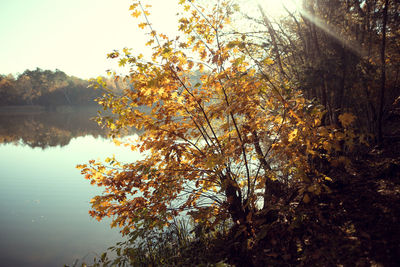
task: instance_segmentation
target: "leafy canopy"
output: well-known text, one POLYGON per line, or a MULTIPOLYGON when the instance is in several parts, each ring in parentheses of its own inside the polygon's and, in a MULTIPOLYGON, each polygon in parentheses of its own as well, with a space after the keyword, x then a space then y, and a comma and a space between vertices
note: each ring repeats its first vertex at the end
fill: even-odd
POLYGON ((309 202, 311 194, 317 194, 330 189, 324 183, 329 177, 312 167, 312 158, 323 158, 330 161, 333 154, 343 149, 343 139, 347 147, 351 147, 354 136, 348 128, 354 119, 351 114, 342 115, 344 129, 340 131, 331 127, 321 126, 322 109, 304 98, 300 91, 291 90, 291 81, 282 74, 282 63, 279 67, 270 56, 270 51, 262 50, 246 42, 246 35, 228 34, 234 25, 230 24, 230 19, 237 10, 232 1, 217 1, 213 7, 205 9, 196 1, 181 0, 182 12, 179 26, 180 36, 172 39, 155 31, 148 20, 149 6, 143 6, 139 0, 131 6, 132 16, 145 18, 138 26, 149 30, 150 39, 146 44, 152 47, 152 57, 148 60, 141 55, 134 56, 129 49, 111 52, 108 57, 118 59, 121 65, 130 67, 129 75, 115 78, 129 80, 132 86, 119 95, 111 91, 98 100, 105 110, 112 110, 113 116, 98 117, 99 123, 108 127, 115 139, 124 128, 134 127, 143 131, 136 141, 115 141, 143 153, 144 159, 125 164, 112 157, 104 162, 92 161, 78 166, 89 182, 105 188, 104 193, 93 198, 91 214, 99 220, 106 216, 113 216, 112 226, 120 226, 124 235, 134 228, 145 229, 164 226, 180 214, 188 213, 197 220, 213 225, 230 217, 236 223, 242 224, 251 221, 251 214, 263 206, 276 204, 280 196, 273 185, 279 184, 278 188, 289 188, 297 184, 302 184, 303 202, 309 202))

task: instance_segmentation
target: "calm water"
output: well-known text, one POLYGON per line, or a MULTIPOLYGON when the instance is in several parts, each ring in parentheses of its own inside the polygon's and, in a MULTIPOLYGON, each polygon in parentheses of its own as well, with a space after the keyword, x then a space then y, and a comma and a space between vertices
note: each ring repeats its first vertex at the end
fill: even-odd
POLYGON ((19 114, 0 114, 0 194, 0 266, 62 266, 66 264, 72 265, 75 259, 89 261, 95 256, 122 239, 117 229, 111 229, 108 221, 97 222, 88 215, 90 198, 101 192, 101 188, 92 187, 74 166, 79 163, 85 163, 90 159, 103 159, 114 154, 120 159, 127 161, 138 159, 139 155, 123 147, 117 147, 111 142, 103 138, 104 134, 88 121, 89 115, 75 112, 65 113, 42 113, 33 115, 19 114), (89 122, 85 127, 83 121, 89 122))

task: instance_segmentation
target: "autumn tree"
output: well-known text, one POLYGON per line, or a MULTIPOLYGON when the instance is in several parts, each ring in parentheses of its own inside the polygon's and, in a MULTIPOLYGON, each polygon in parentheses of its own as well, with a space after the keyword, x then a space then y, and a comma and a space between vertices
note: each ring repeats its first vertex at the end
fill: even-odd
POLYGON ((16 83, 15 78, 11 75, 0 75, 0 104, 3 105, 11 103, 15 103, 17 100, 16 83))
MULTIPOLYGON (((332 125, 323 127, 321 120, 324 113, 322 107, 306 99, 300 90, 294 90, 292 82, 286 75, 289 71, 275 46, 258 48, 246 42, 247 35, 232 34, 234 26, 229 20, 239 10, 233 1, 218 1, 211 7, 203 8, 200 1, 180 1, 182 10, 179 25, 180 36, 172 39, 152 28, 148 15, 150 8, 138 1, 131 5, 132 15, 145 19, 138 26, 149 31, 150 39, 147 44, 152 47, 152 57, 148 60, 142 55, 135 55, 128 49, 111 52, 109 56, 130 67, 130 74, 116 77, 129 80, 132 86, 128 87, 120 95, 110 91, 98 100, 105 110, 111 110, 114 116, 100 116, 97 121, 111 130, 116 142, 143 153, 144 159, 128 163, 119 162, 115 157, 107 159, 103 162, 93 161, 78 166, 90 182, 104 188, 104 193, 92 199, 91 215, 99 220, 107 216, 113 216, 112 226, 120 226, 124 235, 133 229, 150 229, 154 227, 162 227, 179 214, 190 214, 195 220, 212 225, 229 218, 245 232, 251 234, 252 217, 258 209, 285 206, 296 194, 307 204, 313 195, 330 190, 327 184, 331 179, 327 170, 313 168, 317 159, 333 164, 340 164, 346 161, 345 157, 337 158, 338 152, 353 147, 354 135, 350 127, 355 117, 347 112, 337 116, 343 127, 339 129, 332 125), (118 140, 118 133, 131 126, 144 131, 132 142, 118 140)), ((107 87, 99 79, 99 86, 107 87)))
MULTIPOLYGON (((69 76, 62 71, 58 70, 53 71, 37 68, 34 70, 27 70, 15 77, 11 74, 6 76, 1 74, 0 79, 0 94, 1 98, 0 105, 39 105, 49 107, 63 105, 95 105, 94 99, 100 96, 104 92, 100 90, 95 91, 90 88, 88 81, 74 76, 69 76)), ((103 79, 106 81, 108 88, 116 92, 121 92, 120 87, 127 84, 121 81, 117 82, 112 79, 103 79)))

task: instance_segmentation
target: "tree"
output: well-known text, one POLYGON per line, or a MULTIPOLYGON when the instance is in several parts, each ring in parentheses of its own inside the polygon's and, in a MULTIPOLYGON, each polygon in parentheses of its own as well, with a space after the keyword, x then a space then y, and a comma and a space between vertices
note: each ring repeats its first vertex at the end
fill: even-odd
POLYGON ((16 87, 16 82, 13 76, 10 74, 11 75, 3 76, 5 75, 0 75, 0 105, 6 105, 4 104, 14 103, 16 100, 16 94, 17 96, 16 87))
MULTIPOLYGON (((37 69, 35 70, 26 70, 16 78, 11 74, 7 76, 0 75, 0 92, 1 98, 0 105, 40 105, 48 107, 62 105, 91 105, 96 104, 93 100, 101 95, 102 91, 95 91, 89 88, 89 82, 76 77, 70 76, 59 70, 54 71, 37 69)), ((109 83, 115 86, 109 88, 118 92, 119 88, 122 84, 109 83)))
POLYGON ((390 106, 398 96, 398 61, 399 53, 397 35, 399 2, 395 1, 341 1, 305 0, 299 17, 291 14, 290 19, 286 20, 286 27, 278 33, 281 37, 282 51, 289 60, 289 64, 292 68, 290 73, 298 82, 298 88, 303 90, 309 99, 315 98, 324 106, 327 111, 325 123, 332 124, 339 124, 338 117, 342 112, 350 112, 356 115, 358 129, 364 133, 368 133, 377 141, 382 138, 382 131, 390 106), (391 81, 385 85, 385 80, 391 81))
MULTIPOLYGON (((273 45, 269 50, 245 43, 246 35, 230 35, 230 19, 238 8, 232 1, 219 1, 211 8, 202 8, 198 2, 180 0, 183 10, 179 28, 181 35, 173 40, 153 30, 147 16, 150 12, 139 2, 135 2, 131 7, 134 17, 143 16, 146 20, 138 25, 142 28, 149 27, 151 38, 147 44, 154 47, 151 60, 147 60, 141 55, 135 56, 127 49, 110 53, 108 57, 118 59, 121 65, 130 65, 131 73, 118 79, 128 79, 132 85, 119 94, 111 91, 98 100, 105 110, 111 110, 114 116, 99 117, 98 122, 110 129, 114 138, 125 128, 134 127, 144 131, 135 143, 116 141, 144 153, 145 159, 130 163, 121 163, 115 157, 106 159, 104 163, 92 160, 87 164, 77 165, 91 183, 105 188, 104 194, 92 198, 91 215, 99 220, 106 216, 113 216, 112 226, 120 226, 124 235, 134 228, 144 230, 164 226, 180 214, 189 214, 196 220, 213 226, 228 218, 238 225, 242 233, 252 234, 252 216, 261 208, 275 208, 287 204, 296 193, 306 204, 313 195, 330 190, 326 183, 331 180, 327 171, 313 166, 318 162, 324 161, 330 164, 340 164, 346 161, 344 155, 339 162, 337 156, 341 150, 353 147, 354 135, 349 128, 355 117, 347 112, 337 116, 344 128, 338 129, 334 125, 324 126, 320 123, 324 112, 322 107, 306 99, 300 90, 292 90, 292 83, 286 74, 288 67, 276 61, 280 51, 273 45)), ((99 86, 107 86, 99 79, 99 86)))

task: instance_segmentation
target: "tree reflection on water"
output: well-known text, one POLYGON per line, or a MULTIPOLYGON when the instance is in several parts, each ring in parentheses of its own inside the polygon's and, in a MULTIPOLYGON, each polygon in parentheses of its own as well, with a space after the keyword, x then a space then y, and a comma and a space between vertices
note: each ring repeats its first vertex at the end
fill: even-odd
POLYGON ((59 109, 54 111, 47 111, 39 109, 34 110, 14 109, 4 110, 0 111, 0 143, 13 143, 19 145, 26 145, 33 148, 39 147, 43 149, 56 146, 67 146, 72 139, 77 137, 91 135, 96 138, 100 137, 103 138, 107 137, 107 132, 99 126, 93 119, 97 114, 97 110, 95 107, 89 108, 70 108, 59 109))

